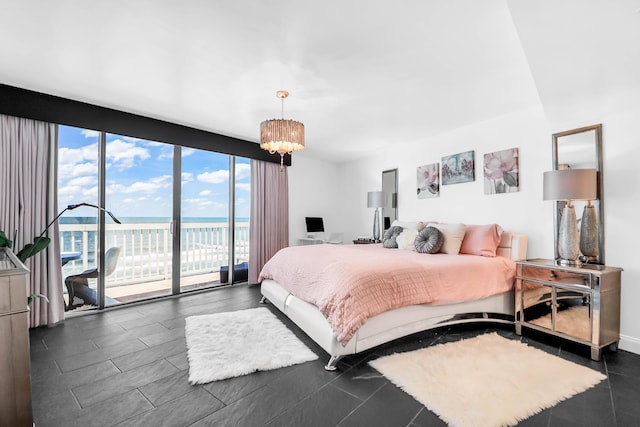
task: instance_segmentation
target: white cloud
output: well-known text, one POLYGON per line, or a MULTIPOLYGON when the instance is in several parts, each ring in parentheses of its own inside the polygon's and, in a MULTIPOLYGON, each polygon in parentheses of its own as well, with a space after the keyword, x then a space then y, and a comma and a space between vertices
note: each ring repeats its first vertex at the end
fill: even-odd
POLYGON ((58 175, 60 180, 68 179, 72 177, 85 176, 95 174, 97 174, 97 163, 87 162, 86 163, 70 164, 64 167, 60 166, 58 170, 58 175))
POLYGON ((82 193, 83 189, 81 186, 75 185, 68 185, 66 186, 60 187, 58 190, 58 195, 61 197, 70 196, 74 196, 82 193))
POLYGON ((89 188, 78 185, 65 185, 58 188, 58 197, 61 205, 65 204, 85 202, 88 203, 96 203, 98 195, 98 187, 95 185, 89 188))
POLYGON ((251 169, 251 168, 250 164, 240 163, 242 164, 236 164, 235 169, 235 175, 236 179, 241 179, 245 178, 250 177, 251 169))
POLYGON ((202 210, 206 208, 208 209, 212 207, 219 207, 220 204, 212 201, 208 199, 200 198, 188 198, 183 200, 184 203, 190 206, 190 209, 202 210))
POLYGON ((182 147, 182 157, 186 157, 191 155, 195 153, 196 150, 192 148, 184 147, 182 147))
POLYGON ((142 160, 150 157, 149 151, 145 148, 137 146, 135 143, 130 143, 119 139, 115 139, 107 144, 107 159, 112 161, 116 167, 122 169, 134 167, 136 158, 142 160))
POLYGON ((157 158, 159 160, 169 159, 173 159, 173 148, 171 147, 164 147, 164 146, 160 148, 160 153, 157 158))
POLYGON ((136 193, 151 194, 161 189, 171 187, 171 175, 163 175, 165 176, 154 177, 146 181, 139 181, 129 185, 116 184, 110 183, 107 187, 107 194, 115 194, 122 193, 127 194, 136 193))
MULTIPOLYGON (((168 145, 166 144, 161 142, 144 140, 144 144, 147 146, 154 147, 158 147, 168 145)), ((129 138, 132 139, 134 138, 129 138)), ((141 141, 143 140, 138 140, 141 141)))
POLYGON ((213 184, 219 184, 228 181, 229 175, 229 171, 223 169, 218 171, 210 172, 205 172, 197 175, 197 180, 203 182, 213 184))
POLYGON ((97 174, 98 144, 94 143, 78 148, 71 148, 61 147, 58 152, 58 160, 59 166, 58 171, 59 179, 65 179, 78 176, 86 175, 97 174))
MULTIPOLYGON (((221 169, 216 171, 210 172, 204 172, 197 175, 197 180, 203 182, 213 184, 219 184, 228 181, 229 177, 229 170, 225 169, 221 169)), ((243 164, 236 164, 235 173, 236 180, 250 177, 251 172, 251 168, 250 164, 243 164)))
POLYGON ((207 196, 211 194, 213 192, 210 190, 204 190, 199 193, 200 196, 207 196))
POLYGON ((249 183, 235 183, 236 189, 238 189, 246 191, 250 191, 251 187, 251 184, 249 183))
POLYGON ((87 129, 83 129, 81 132, 84 137, 87 138, 92 138, 99 137, 100 133, 99 131, 91 130, 87 129))
MULTIPOLYGON (((127 136, 120 135, 121 138, 126 141, 129 142, 135 143, 136 142, 141 142, 145 144, 146 145, 153 145, 148 143, 152 142, 140 138, 127 136)), ((162 144, 160 143, 155 143, 158 144, 162 144)))
MULTIPOLYGON (((97 164, 98 158, 98 143, 93 143, 77 148, 73 148, 61 147, 58 152, 58 161, 59 167, 58 171, 59 179, 63 180, 68 178, 89 175, 93 175, 97 174, 98 168, 97 164)), ((114 166, 119 169, 126 169, 134 166, 136 159, 145 159, 150 157, 149 151, 143 147, 139 147, 132 143, 126 142, 122 140, 115 140, 107 144, 107 163, 108 167, 114 166)), ((91 135, 93 131, 88 130, 82 132, 86 135, 91 135)))
MULTIPOLYGON (((80 176, 76 178, 70 179, 67 183, 68 186, 93 186, 97 185, 97 175, 86 175, 84 176, 80 176)), ((98 171, 93 171, 96 172, 98 171)))
POLYGON ((153 193, 162 188, 170 187, 171 183, 171 175, 166 175, 164 176, 156 177, 152 178, 145 182, 141 182, 141 181, 133 183, 126 192, 130 193, 134 193, 139 192, 148 194, 153 193))

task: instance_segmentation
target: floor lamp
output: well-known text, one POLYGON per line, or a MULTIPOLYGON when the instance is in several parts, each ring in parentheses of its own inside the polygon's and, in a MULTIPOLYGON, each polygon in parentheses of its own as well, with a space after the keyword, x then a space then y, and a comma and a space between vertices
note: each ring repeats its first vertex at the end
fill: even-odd
MULTIPOLYGON (((557 249, 559 257, 559 265, 580 265, 578 259, 580 252, 578 228, 575 211, 572 201, 579 200, 584 200, 588 201, 596 199, 597 170, 593 169, 564 169, 544 172, 543 181, 543 196, 544 200, 566 201, 560 220, 557 242, 557 249)), ((583 215, 587 215, 587 206, 583 215)))
POLYGON ((374 220, 373 227, 373 239, 376 243, 380 241, 380 229, 381 231, 379 208, 384 207, 385 203, 385 197, 384 192, 380 191, 376 191, 372 192, 367 192, 367 208, 375 208, 374 220))

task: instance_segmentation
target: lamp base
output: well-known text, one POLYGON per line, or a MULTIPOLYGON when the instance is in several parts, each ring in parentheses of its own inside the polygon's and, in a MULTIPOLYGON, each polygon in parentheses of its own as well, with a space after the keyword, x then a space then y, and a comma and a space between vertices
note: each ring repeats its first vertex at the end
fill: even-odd
POLYGON ((581 255, 579 258, 582 264, 591 264, 591 263, 595 264, 599 264, 599 257, 595 256, 591 256, 581 255))
POLYGON ((568 263, 577 262, 578 256, 580 255, 579 246, 579 241, 577 221, 575 211, 573 205, 567 204, 563 209, 558 236, 557 247, 559 258, 563 264, 561 265, 577 265, 568 263))
POLYGON ((558 265, 565 266, 571 266, 578 267, 583 265, 583 263, 579 260, 575 259, 577 260, 564 259, 560 258, 556 260, 556 264, 558 265))
POLYGON ((376 208, 375 210, 373 228, 373 241, 377 243, 378 242, 380 241, 380 227, 379 212, 379 208, 376 208))
POLYGON ((596 260, 599 258, 598 233, 598 226, 595 207, 589 204, 584 207, 581 223, 580 238, 580 252, 586 257, 596 260))

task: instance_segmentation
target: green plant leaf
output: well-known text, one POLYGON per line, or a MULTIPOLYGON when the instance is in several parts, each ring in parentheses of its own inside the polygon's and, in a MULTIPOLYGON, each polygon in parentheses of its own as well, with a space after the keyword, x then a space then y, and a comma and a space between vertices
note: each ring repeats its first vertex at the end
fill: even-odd
POLYGON ((12 241, 8 239, 8 238, 3 231, 0 231, 0 247, 6 247, 11 248, 12 246, 12 241))
POLYGON ((42 294, 38 293, 33 293, 29 296, 32 298, 40 298, 44 299, 48 304, 49 302, 49 301, 48 297, 42 294))
POLYGON ((50 243, 51 239, 47 237, 38 238, 34 239, 34 243, 27 244, 21 251, 16 254, 16 255, 23 263, 30 257, 36 254, 46 248, 50 243))

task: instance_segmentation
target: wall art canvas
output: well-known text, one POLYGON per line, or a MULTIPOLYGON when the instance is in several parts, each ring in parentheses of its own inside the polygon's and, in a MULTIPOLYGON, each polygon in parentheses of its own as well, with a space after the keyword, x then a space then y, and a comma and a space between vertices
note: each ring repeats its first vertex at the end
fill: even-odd
POLYGON ((495 194, 517 192, 519 191, 519 166, 518 147, 510 149, 484 154, 484 194, 495 194))
POLYGON ((442 179, 442 184, 445 185, 461 183, 467 182, 471 182, 475 180, 475 174, 474 151, 468 151, 466 152, 460 153, 448 156, 442 157, 442 165, 441 169, 442 179))
POLYGON ((439 197, 440 192, 439 185, 439 164, 437 163, 417 167, 417 197, 420 199, 439 197))

